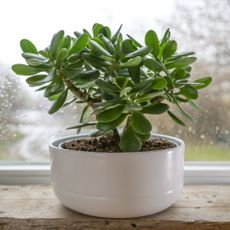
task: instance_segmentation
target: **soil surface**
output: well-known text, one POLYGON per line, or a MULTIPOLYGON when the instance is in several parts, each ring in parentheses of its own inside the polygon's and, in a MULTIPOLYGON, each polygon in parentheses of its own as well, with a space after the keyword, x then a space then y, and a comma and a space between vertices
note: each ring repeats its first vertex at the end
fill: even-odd
MULTIPOLYGON (((109 136, 102 136, 104 137, 94 138, 88 138, 73 140, 62 144, 62 148, 66 149, 82 151, 97 152, 122 152, 119 147, 118 143, 115 141, 113 137, 109 136)), ((176 147, 176 144, 173 143, 163 139, 152 139, 154 138, 147 140, 143 145, 141 150, 139 151, 150 151, 167 149, 176 147)))

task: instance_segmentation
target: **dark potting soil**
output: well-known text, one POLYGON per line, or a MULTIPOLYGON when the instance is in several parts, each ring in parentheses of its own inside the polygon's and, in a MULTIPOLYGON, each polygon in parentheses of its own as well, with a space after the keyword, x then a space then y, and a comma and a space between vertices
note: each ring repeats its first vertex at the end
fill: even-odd
MULTIPOLYGON (((121 152, 121 151, 118 144, 114 139, 112 136, 102 136, 104 137, 94 138, 88 138, 73 140, 62 144, 62 148, 66 149, 82 151, 97 152, 121 152)), ((176 147, 176 144, 173 143, 167 140, 161 139, 155 139, 154 138, 147 140, 143 145, 141 151, 150 151, 167 149, 176 147)))

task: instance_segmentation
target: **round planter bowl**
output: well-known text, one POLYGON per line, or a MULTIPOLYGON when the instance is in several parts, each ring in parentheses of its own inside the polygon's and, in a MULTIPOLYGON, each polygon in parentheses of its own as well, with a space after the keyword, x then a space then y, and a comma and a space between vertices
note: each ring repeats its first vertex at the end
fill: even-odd
POLYGON ((153 137, 165 139, 175 143, 177 146, 173 148, 164 150, 140 152, 131 152, 109 153, 76 151, 59 148, 61 143, 75 139, 86 137, 88 135, 77 135, 56 139, 50 143, 51 163, 51 180, 54 191, 61 202, 67 207, 75 211, 85 214, 99 217, 116 218, 127 218, 138 217, 153 214, 161 211, 169 207, 178 199, 183 187, 183 178, 184 142, 176 138, 164 135, 153 135, 153 137))

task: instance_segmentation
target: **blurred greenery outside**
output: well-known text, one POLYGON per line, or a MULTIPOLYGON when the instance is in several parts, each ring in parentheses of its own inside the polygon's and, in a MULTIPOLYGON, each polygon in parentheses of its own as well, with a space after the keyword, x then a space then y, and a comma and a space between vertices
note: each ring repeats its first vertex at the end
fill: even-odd
MULTIPOLYGON (((205 144, 199 145, 201 144, 195 145, 197 144, 190 145, 192 144, 186 144, 185 155, 185 161, 230 161, 230 158, 229 147, 225 145, 217 144, 205 144)), ((0 144, 0 160, 10 160, 8 155, 7 154, 7 147, 10 145, 23 138, 23 136, 19 133, 15 134, 15 133, 11 135, 11 139, 10 137, 7 142, 1 143, 0 144)), ((21 161, 26 160, 16 155, 16 159, 15 156, 12 160, 21 161)))
POLYGON ((189 144, 186 146, 185 157, 185 161, 230 161, 230 148, 224 145, 212 145, 208 144, 200 145, 193 145, 189 144))
MULTIPOLYGON (((214 146, 210 146, 206 145, 202 146, 203 145, 197 145, 195 148, 190 146, 186 147, 185 157, 185 161, 230 161, 230 158, 229 149, 225 147, 217 146, 219 145, 214 146)), ((3 143, 5 144, 0 144, 0 160, 10 160, 7 155, 6 151, 6 147, 8 143, 7 144, 3 143)), ((14 158, 13 161, 24 161, 24 159, 18 158, 14 158)))
MULTIPOLYGON (((193 116, 196 122, 190 122, 186 121, 187 126, 185 128, 174 124, 167 115, 150 117, 155 130, 158 133, 175 136, 184 140, 186 144, 186 149, 185 160, 192 161, 230 161, 230 69, 229 65, 230 61, 230 1, 226 0, 221 1, 215 0, 211 1, 205 0, 200 0, 200 5, 191 9, 188 3, 177 0, 177 14, 172 16, 168 21, 159 21, 162 30, 170 26, 172 34, 178 42, 180 50, 191 50, 197 52, 198 62, 193 66, 194 70, 193 75, 195 80, 196 77, 209 74, 213 76, 213 82, 211 86, 201 92, 198 100, 198 104, 205 108, 208 112, 203 112, 187 106, 183 106, 188 113, 193 116)), ((52 116, 47 114, 47 110, 50 105, 41 94, 28 91, 28 87, 25 83, 23 79, 13 76, 8 69, 3 69, 0 62, 0 160, 24 161, 43 162, 48 161, 48 140, 54 137, 74 134, 74 131, 66 131, 65 128, 75 123, 79 117, 79 108, 75 105, 66 108, 62 111, 52 116), (28 94, 30 97, 28 101, 28 94)), ((137 33, 142 34, 149 29, 140 24, 137 33)), ((174 111, 179 115, 178 111, 174 111)))

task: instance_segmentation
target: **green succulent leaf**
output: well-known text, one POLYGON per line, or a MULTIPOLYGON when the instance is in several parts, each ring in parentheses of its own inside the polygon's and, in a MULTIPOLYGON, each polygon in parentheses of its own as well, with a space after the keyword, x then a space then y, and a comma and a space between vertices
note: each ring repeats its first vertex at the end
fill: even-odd
POLYGON ((103 28, 103 25, 98 23, 95 23, 93 26, 93 30, 92 28, 93 32, 93 36, 96 37, 100 34, 103 28))
POLYGON ((89 31, 85 29, 83 29, 83 33, 89 35, 90 39, 92 37, 89 31))
POLYGON ((49 61, 48 58, 46 58, 38 54, 23 52, 25 53, 22 53, 23 58, 27 59, 25 60, 33 59, 45 62, 45 61, 48 62, 49 61))
POLYGON ((59 94, 53 95, 49 97, 48 98, 49 101, 55 101, 58 97, 60 94, 61 93, 57 93, 59 94))
POLYGON ((210 76, 206 76, 208 77, 205 77, 198 79, 193 82, 197 83, 201 83, 204 85, 202 86, 203 85, 198 86, 194 86, 194 88, 199 89, 205 88, 206 87, 212 82, 212 78, 210 76))
POLYGON ((189 103, 192 107, 199 110, 203 112, 208 112, 208 111, 193 101, 191 100, 190 99, 189 103))
POLYGON ((100 130, 95 130, 91 132, 90 133, 90 137, 97 137, 111 133, 111 130, 102 131, 100 130))
POLYGON ((119 94, 119 91, 118 87, 117 87, 113 84, 103 80, 99 79, 97 80, 96 81, 96 85, 103 91, 109 94, 116 95, 118 92, 119 94))
POLYGON ((161 77, 162 78, 157 78, 153 80, 153 84, 152 84, 151 88, 157 90, 161 90, 165 88, 166 88, 168 83, 166 79, 161 77))
POLYGON ((145 42, 146 46, 150 47, 152 49, 152 53, 156 58, 158 55, 160 50, 159 41, 158 37, 155 31, 151 30, 150 30, 146 33, 145 38, 145 42))
POLYGON ((52 82, 46 89, 44 93, 45 98, 46 97, 49 97, 57 94, 62 92, 62 90, 63 92, 65 88, 63 82, 52 82))
POLYGON ((69 52, 67 48, 63 48, 59 49, 59 50, 57 54, 56 61, 56 65, 59 66, 60 66, 63 61, 68 57, 68 54, 69 52))
POLYGON ((85 52, 82 56, 84 60, 94 67, 100 69, 103 67, 108 67, 106 66, 113 65, 108 62, 104 61, 100 58, 96 56, 86 53, 85 52))
POLYGON ((52 63, 47 60, 40 60, 32 59, 28 59, 27 62, 27 64, 40 70, 41 71, 49 72, 52 67, 53 67, 53 63, 52 63))
POLYGON ((33 43, 27 39, 22 39, 20 42, 20 46, 23 52, 25 53, 29 53, 38 54, 38 50, 37 49, 33 43))
POLYGON ((122 76, 118 76, 117 78, 116 76, 115 82, 116 80, 116 84, 119 88, 124 89, 126 87, 129 80, 127 77, 122 76))
POLYGON ((140 56, 137 56, 137 57, 130 59, 125 63, 120 65, 121 68, 126 68, 133 67, 137 66, 141 63, 142 59, 140 56))
POLYGON ((49 55, 49 47, 45 48, 44 50, 40 50, 39 53, 41 55, 44 57, 49 59, 50 58, 49 55))
POLYGON ((181 53, 175 54, 172 56, 168 58, 168 61, 176 60, 181 59, 188 56, 193 55, 196 53, 194 52, 183 52, 181 53))
MULTIPOLYGON (((91 41, 98 43, 102 48, 106 49, 106 46, 104 42, 102 41, 101 36, 103 36, 101 33, 98 37, 94 38, 91 39, 91 41)), ((89 46, 90 48, 90 45, 89 46)), ((92 51, 92 48, 91 49, 92 51)))
POLYGON ((152 51, 152 48, 148 47, 142 47, 137 50, 126 55, 126 58, 133 58, 139 56, 143 57, 144 56, 148 54, 152 51))
POLYGON ((189 100, 183 97, 177 96, 175 96, 175 99, 179 102, 185 103, 190 101, 189 100))
POLYGON ((83 72, 80 73, 73 78, 72 78, 75 82, 80 83, 85 83, 97 80, 99 78, 100 74, 100 72, 99 71, 94 69, 95 70, 91 70, 83 72))
POLYGON ((54 35, 51 41, 49 52, 49 54, 52 60, 53 59, 55 58, 59 48, 60 48, 64 37, 64 32, 65 31, 61 30, 55 34, 54 35))
POLYGON ((122 24, 121 24, 115 34, 112 36, 111 40, 114 44, 115 40, 116 42, 118 38, 122 27, 122 24))
POLYGON ((109 54, 114 54, 115 50, 113 45, 111 41, 106 37, 102 35, 100 37, 104 43, 104 44, 106 48, 106 50, 107 50, 111 53, 109 54))
POLYGON ((74 53, 78 53, 85 49, 87 46, 90 38, 88 34, 84 33, 85 34, 80 35, 75 41, 70 49, 69 54, 70 55, 74 53))
POLYGON ((170 57, 175 53, 177 49, 177 45, 176 41, 172 40, 173 41, 168 41, 165 46, 163 50, 163 58, 164 60, 168 58, 169 57, 170 57))
POLYGON ((69 50, 69 49, 71 45, 72 40, 70 36, 68 35, 64 37, 61 45, 61 48, 65 48, 69 50))
POLYGON ((179 80, 184 79, 188 76, 187 72, 183 69, 175 69, 177 70, 173 71, 171 75, 176 79, 174 80, 179 80))
POLYGON ((93 111, 93 114, 98 112, 100 110, 107 110, 105 109, 116 107, 117 105, 121 105, 123 104, 123 100, 120 98, 115 98, 110 100, 97 103, 96 103, 95 107, 93 111))
POLYGON ((62 73, 63 73, 64 76, 70 80, 71 80, 77 77, 80 73, 84 71, 84 68, 82 67, 78 68, 68 68, 64 69, 62 73))
POLYGON ((129 66, 128 71, 132 79, 136 84, 140 82, 140 67, 136 66, 137 67, 130 67, 129 66))
POLYGON ((40 81, 45 79, 46 77, 47 79, 47 75, 43 74, 45 75, 38 75, 32 76, 26 79, 26 81, 28 84, 32 84, 40 81))
POLYGON ((124 112, 131 113, 129 112, 141 111, 142 110, 142 106, 139 105, 134 103, 130 103, 126 105, 124 111, 124 112))
POLYGON ((178 68, 186 67, 187 66, 191 64, 196 61, 196 58, 194 57, 184 57, 186 58, 175 60, 176 61, 171 61, 166 63, 165 66, 167 69, 178 68))
POLYGON ((180 105, 178 101, 177 100, 174 95, 171 95, 173 101, 172 101, 175 105, 176 103, 176 105, 178 108, 181 114, 187 119, 191 121, 193 121, 193 118, 186 112, 184 110, 180 105))
POLYGON ((128 128, 124 129, 123 133, 122 133, 119 145, 120 149, 124 152, 135 152, 140 151, 142 144, 140 139, 137 135, 133 129, 131 125, 128 128))
POLYGON ((178 124, 182 126, 185 126, 185 123, 181 120, 173 113, 171 111, 167 111, 168 115, 178 124))
POLYGON ((162 65, 161 67, 160 63, 153 59, 149 58, 148 58, 144 60, 144 65, 149 69, 155 72, 160 72, 162 69, 162 65))
POLYGON ((43 74, 44 75, 35 75, 30 77, 26 79, 26 81, 31 87, 38 86, 42 85, 51 81, 53 79, 49 76, 51 75, 47 75, 43 74))
MULTIPOLYGON (((90 117, 90 113, 89 109, 90 107, 87 103, 82 110, 81 113, 81 115, 79 121, 79 123, 88 123, 90 117)), ((77 129, 77 133, 78 135, 81 131, 81 128, 83 127, 78 127, 77 129)))
POLYGON ((151 90, 149 93, 140 95, 141 96, 137 96, 135 99, 135 101, 140 103, 141 102, 146 102, 146 101, 154 99, 165 94, 165 92, 163 91, 155 91, 155 89, 152 93, 151 90))
POLYGON ((147 79, 143 80, 139 83, 134 86, 131 91, 131 93, 138 93, 145 92, 149 89, 150 89, 153 83, 154 79, 147 79))
POLYGON ((167 80, 167 86, 169 89, 173 89, 175 86, 172 78, 168 76, 167 76, 163 78, 167 80))
POLYGON ((163 103, 158 103, 160 104, 154 104, 148 105, 143 107, 142 112, 142 113, 153 114, 161 114, 167 111, 168 111, 169 107, 167 104, 163 103))
POLYGON ((98 122, 96 126, 97 129, 101 131, 109 131, 116 128, 123 123, 124 119, 125 120, 127 116, 127 114, 121 114, 118 118, 110 122, 105 122, 107 123, 102 122, 98 122))
POLYGON ((46 85, 41 87, 40 87, 35 90, 36 92, 39 91, 45 90, 49 87, 46 85))
POLYGON ((152 126, 148 119, 146 118, 145 117, 141 112, 134 112, 132 116, 132 118, 131 122, 133 130, 137 133, 142 134, 147 134, 152 131, 152 126))
POLYGON ((122 46, 122 40, 123 42, 122 34, 119 34, 118 37, 117 42, 115 48, 115 57, 117 61, 118 59, 123 57, 122 46))
POLYGON ((77 101, 77 98, 73 97, 73 98, 64 103, 63 107, 65 107, 77 101))
POLYGON ((187 99, 192 100, 197 99, 198 97, 198 93, 196 89, 196 88, 193 87, 189 85, 187 85, 183 86, 180 90, 180 94, 187 98, 187 99))
POLYGON ((104 26, 101 31, 101 35, 102 34, 109 39, 111 38, 111 31, 109 27, 108 26, 104 26))
POLYGON ((187 79, 179 79, 181 80, 177 80, 176 79, 175 84, 181 86, 185 85, 189 85, 194 87, 199 86, 197 87, 202 86, 204 86, 204 83, 194 82, 192 82, 187 79))
POLYGON ((136 134, 141 140, 143 142, 147 141, 151 136, 151 133, 146 134, 142 134, 136 133, 136 134))
POLYGON ((160 46, 163 47, 164 47, 165 43, 169 40, 170 36, 170 29, 168 28, 165 32, 161 41, 160 46))
POLYGON ((111 109, 106 110, 102 112, 97 115, 97 120, 100 122, 110 122, 118 118, 122 113, 124 109, 124 105, 118 105, 118 106, 111 109))
POLYGON ((67 61, 72 64, 77 62, 81 60, 81 54, 79 53, 73 53, 75 54, 68 55, 67 61))
POLYGON ((27 76, 36 74, 42 71, 41 69, 36 68, 23 64, 16 64, 12 66, 12 70, 18 75, 22 75, 27 76))
POLYGON ((111 55, 107 50, 100 45, 100 44, 93 40, 90 40, 89 42, 89 46, 91 50, 93 50, 96 54, 101 55, 109 56, 110 57, 111 55))
POLYGON ((67 98, 68 90, 66 90, 62 92, 54 102, 49 111, 49 114, 52 114, 56 112, 62 107, 65 102, 66 98, 67 98))
POLYGON ((123 41, 122 46, 122 51, 125 55, 126 54, 136 51, 134 50, 138 50, 137 49, 132 40, 131 39, 127 39, 123 41))
POLYGON ((132 40, 135 46, 141 48, 142 46, 138 41, 131 36, 132 35, 127 34, 127 37, 132 40))
POLYGON ((81 122, 73 126, 66 128, 68 130, 73 129, 77 129, 88 126, 92 126, 97 124, 97 122, 93 121, 95 122, 81 122))
POLYGON ((51 66, 48 62, 47 60, 30 59, 29 59, 26 60, 26 61, 28 65, 29 65, 36 68, 37 67, 42 68, 40 69, 48 70, 51 66))

